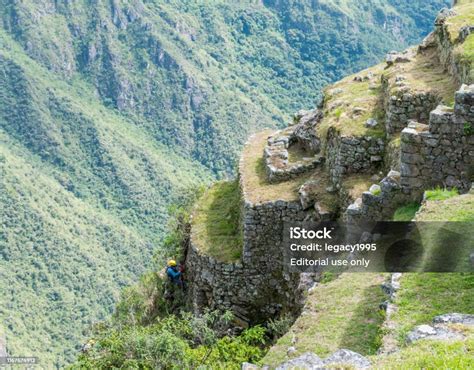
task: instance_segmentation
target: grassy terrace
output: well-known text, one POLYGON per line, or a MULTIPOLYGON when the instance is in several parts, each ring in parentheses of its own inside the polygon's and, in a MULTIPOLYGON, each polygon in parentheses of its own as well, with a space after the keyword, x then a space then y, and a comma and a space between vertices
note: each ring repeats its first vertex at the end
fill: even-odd
POLYGON ((380 284, 385 280, 385 274, 367 273, 347 273, 332 281, 318 286, 309 294, 305 309, 305 313, 299 317, 292 327, 270 350, 262 362, 271 366, 275 366, 285 360, 287 348, 294 345, 296 352, 292 357, 296 357, 309 351, 323 357, 338 349, 343 348, 353 350, 365 355, 375 354, 380 343, 381 333, 381 326, 384 316, 379 310, 379 305, 385 298, 384 294, 380 288, 380 284), (297 343, 293 344, 295 338, 297 343))
POLYGON ((198 202, 194 211, 192 221, 192 232, 191 237, 193 242, 204 254, 211 255, 216 259, 223 262, 232 262, 238 260, 241 256, 242 248, 241 209, 241 196, 237 180, 229 182, 218 182, 208 189, 198 202))
POLYGON ((474 0, 459 0, 457 5, 454 8, 457 14, 447 20, 448 32, 450 33, 451 41, 456 42, 460 30, 463 26, 472 25, 474 24, 474 0))
POLYGON ((428 200, 422 207, 416 219, 418 221, 465 221, 474 222, 474 193, 471 192, 466 194, 456 196, 456 192, 444 190, 434 190, 427 192, 428 200))
POLYGON ((267 142, 267 138, 272 134, 273 130, 266 130, 253 135, 243 150, 242 159, 240 166, 240 174, 242 181, 243 189, 246 195, 246 199, 253 203, 263 203, 279 199, 287 201, 298 200, 298 188, 312 176, 309 174, 305 174, 290 181, 272 184, 267 181, 267 175, 265 169, 263 155, 264 148, 267 142))
POLYGON ((324 140, 328 131, 331 127, 335 128, 342 136, 370 136, 383 137, 384 133, 383 124, 383 117, 384 113, 381 92, 380 76, 383 70, 383 64, 380 64, 345 78, 326 89, 324 97, 324 119, 319 125, 317 129, 319 136, 324 140), (375 129, 365 128, 365 122, 370 118, 375 118, 380 122, 379 127, 375 129), (359 76, 363 78, 370 74, 374 75, 370 80, 354 81, 354 77, 359 76))
POLYGON ((468 355, 474 351, 474 339, 471 338, 464 341, 445 342, 427 341, 420 341, 413 345, 387 356, 379 356, 373 359, 373 368, 378 369, 406 370, 407 369, 470 369, 474 368, 474 362, 473 357, 468 355))
POLYGON ((380 64, 360 72, 355 75, 349 76, 336 83, 325 90, 324 113, 324 118, 317 129, 319 136, 324 140, 330 127, 334 127, 343 136, 372 136, 381 137, 384 135, 383 124, 383 103, 381 95, 381 91, 380 76, 383 70, 384 64, 380 64), (376 118, 380 123, 378 129, 370 129, 365 127, 365 122, 370 118, 376 118), (354 81, 355 76, 367 77, 370 73, 372 76, 371 80, 354 81))
MULTIPOLYGON (((392 318, 394 325, 394 334, 402 348, 400 352, 387 356, 379 356, 373 358, 375 368, 383 368, 389 365, 403 361, 399 368, 474 368, 474 359, 466 354, 474 352, 474 331, 462 329, 468 339, 461 341, 439 342, 421 341, 411 346, 404 346, 405 336, 414 326, 422 324, 429 324, 436 315, 452 312, 467 313, 474 314, 474 275, 467 273, 407 273, 401 277, 401 289, 398 294, 395 303, 399 308, 392 318)), ((426 192, 427 201, 423 204, 416 216, 416 221, 469 221, 474 222, 474 193, 457 195, 457 192, 443 189, 435 189, 426 192)), ((461 225, 456 232, 457 223, 450 223, 443 226, 461 235, 466 238, 466 225, 461 225)), ((399 216, 399 220, 411 220, 414 216, 414 212, 410 213, 409 208, 418 209, 419 205, 414 204, 405 207, 408 215, 404 218, 399 216)), ((456 244, 455 240, 450 237, 450 243, 456 244)), ((453 245, 444 243, 452 248, 453 245)), ((454 253, 451 248, 449 254, 454 253)))
POLYGON ((389 78, 390 89, 392 94, 402 93, 405 87, 399 87, 395 85, 395 77, 402 74, 405 78, 404 82, 409 88, 409 93, 430 92, 439 96, 445 104, 450 105, 454 102, 454 94, 458 87, 449 74, 446 73, 438 58, 438 54, 437 49, 433 48, 415 55, 411 62, 407 63, 397 63, 386 70, 385 76, 389 78))
MULTIPOLYGON (((263 152, 268 137, 273 131, 267 130, 252 136, 243 151, 242 160, 240 166, 240 174, 245 195, 247 201, 255 204, 278 200, 291 201, 298 201, 298 191, 302 184, 310 180, 320 183, 319 203, 328 209, 333 211, 336 206, 338 200, 332 195, 326 192, 326 189, 329 185, 329 180, 327 172, 322 168, 318 168, 291 180, 279 183, 268 183, 267 176, 264 165, 263 152)), ((299 161, 304 153, 294 152, 290 154, 299 161)))

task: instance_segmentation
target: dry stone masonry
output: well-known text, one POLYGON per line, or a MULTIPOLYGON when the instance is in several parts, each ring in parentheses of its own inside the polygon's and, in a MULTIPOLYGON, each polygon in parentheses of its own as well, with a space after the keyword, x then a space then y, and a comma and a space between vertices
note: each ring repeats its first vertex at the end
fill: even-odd
MULTIPOLYGON (((413 119, 418 120, 421 122, 427 122, 430 112, 438 105, 440 98, 436 95, 430 92, 425 92, 413 93, 408 88, 397 89, 397 92, 391 92, 390 96, 386 101, 386 129, 387 133, 392 134, 398 133, 406 127, 409 120, 413 119)), ((404 77, 400 75, 398 78, 402 79, 404 77)))
POLYGON ((339 187, 343 176, 355 173, 374 173, 381 167, 385 150, 385 143, 383 139, 368 136, 366 137, 341 137, 335 130, 330 129, 328 134, 327 155, 328 167, 331 178, 334 184, 339 187))
POLYGON ((189 275, 193 277, 190 283, 191 300, 195 311, 199 311, 206 307, 214 309, 231 309, 244 325, 250 322, 258 322, 285 312, 296 312, 302 307, 304 290, 300 286, 299 276, 295 274, 285 274, 283 266, 283 250, 281 236, 283 232, 283 222, 288 221, 302 221, 306 215, 298 201, 287 201, 277 200, 273 202, 253 204, 248 201, 244 202, 242 211, 244 239, 242 257, 240 261, 233 263, 224 263, 216 260, 210 256, 200 253, 199 248, 192 240, 186 263, 189 275))
POLYGON ((437 186, 455 187, 464 192, 468 191, 471 185, 471 176, 473 172, 474 160, 474 136, 470 133, 471 127, 474 127, 474 85, 469 86, 463 85, 455 96, 455 109, 439 106, 431 113, 429 125, 423 125, 415 122, 402 131, 401 144, 401 183, 405 193, 420 194, 426 188, 437 186))

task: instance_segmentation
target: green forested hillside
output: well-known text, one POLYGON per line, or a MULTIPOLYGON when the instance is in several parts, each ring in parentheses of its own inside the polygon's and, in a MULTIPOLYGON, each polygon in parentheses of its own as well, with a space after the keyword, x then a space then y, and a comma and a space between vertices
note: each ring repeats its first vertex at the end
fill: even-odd
POLYGON ((164 1, 116 0, 106 1, 0 0, 0 298, 0 331, 6 335, 8 352, 17 355, 38 355, 44 363, 63 364, 71 360, 82 339, 82 333, 90 323, 110 313, 119 290, 151 266, 150 257, 159 246, 167 219, 167 206, 197 184, 231 173, 239 148, 250 132, 262 127, 282 125, 296 109, 313 107, 323 85, 343 75, 374 63, 389 49, 399 49, 418 40, 430 30, 435 13, 445 1, 346 0, 294 1, 164 1))

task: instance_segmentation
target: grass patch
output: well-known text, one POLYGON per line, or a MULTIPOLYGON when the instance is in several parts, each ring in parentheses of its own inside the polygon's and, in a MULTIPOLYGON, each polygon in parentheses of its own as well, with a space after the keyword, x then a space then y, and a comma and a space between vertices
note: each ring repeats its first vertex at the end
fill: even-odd
POLYGON ((203 196, 199 201, 194 212, 192 222, 192 239, 203 253, 210 255, 223 262, 231 262, 237 260, 241 257, 242 247, 241 208, 241 201, 239 185, 237 180, 229 182, 219 182, 213 185, 203 196))
POLYGON ((454 8, 457 14, 447 20, 448 31, 450 35, 451 41, 454 43, 457 39, 459 34, 459 30, 464 26, 470 25, 474 24, 474 2, 471 0, 466 0, 462 1, 458 1, 458 5, 454 8))
POLYGON ((343 109, 341 108, 337 108, 334 112, 335 117, 338 119, 340 118, 343 112, 343 109))
POLYGON ((362 196, 362 193, 368 190, 374 181, 371 179, 372 175, 368 174, 351 174, 343 179, 343 183, 342 186, 345 191, 349 194, 350 198, 354 200, 362 196))
POLYGON ((402 275, 401 282, 402 289, 398 292, 395 303, 398 307, 398 311, 392 316, 392 320, 397 324, 397 335, 403 344, 406 334, 415 326, 417 325, 430 323, 435 316, 442 314, 453 312, 466 313, 470 314, 474 313, 474 275, 467 273, 407 273, 402 275))
POLYGON ((417 221, 443 221, 474 222, 474 193, 469 193, 457 196, 437 195, 435 192, 436 197, 440 197, 445 196, 445 200, 441 201, 429 201, 424 204, 417 216, 417 221))
POLYGON ((374 74, 371 80, 358 81, 354 81, 354 75, 348 76, 325 90, 324 114, 324 118, 317 128, 318 133, 322 140, 324 145, 329 128, 333 127, 339 132, 341 136, 354 136, 358 137, 363 136, 384 137, 384 133, 383 116, 384 112, 381 94, 380 77, 379 77, 383 70, 383 65, 381 64, 358 73, 357 76, 366 76, 370 73, 374 74), (366 128, 364 123, 370 118, 374 118, 379 121, 379 125, 376 129, 366 128))
POLYGON ((410 221, 414 218, 416 213, 419 209, 420 208, 420 204, 415 202, 400 207, 396 210, 393 217, 393 221, 410 221))
POLYGON ((375 196, 379 196, 382 192, 380 188, 376 188, 378 189, 373 190, 371 193, 375 196))
POLYGON ((420 341, 411 346, 394 353, 387 356, 378 356, 370 359, 373 361, 373 368, 378 369, 398 369, 402 370, 409 369, 470 369, 474 368, 474 357, 468 354, 474 353, 474 339, 471 338, 465 341, 446 342, 436 341, 420 341))
POLYGON ((366 355, 375 354, 379 346, 381 337, 381 325, 385 317, 379 310, 379 305, 385 298, 380 286, 385 278, 383 274, 365 273, 346 273, 333 280, 331 276, 325 284, 321 284, 309 294, 305 310, 306 314, 299 317, 292 327, 270 350, 262 362, 271 366, 275 366, 287 359, 286 352, 288 347, 292 345, 296 348, 296 353, 291 357, 296 357, 306 352, 313 352, 320 356, 325 356, 340 348, 346 348, 366 355), (293 338, 297 338, 296 343, 292 344, 293 338))
POLYGON ((469 254, 473 252, 471 246, 474 245, 474 228, 471 226, 474 221, 474 193, 469 193, 455 196, 456 192, 437 189, 432 192, 430 199, 425 202, 416 216, 416 221, 419 222, 417 228, 426 247, 423 260, 423 264, 428 271, 468 271, 471 267, 469 254))
POLYGON ((432 190, 427 190, 425 193, 425 199, 427 200, 436 201, 440 201, 448 199, 455 196, 459 195, 458 190, 456 189, 452 189, 450 190, 441 188, 437 188, 432 190))
POLYGON ((316 155, 315 154, 311 152, 304 149, 301 145, 295 144, 288 147, 288 164, 292 164, 300 162, 304 162, 305 157, 306 158, 312 158, 316 155))
POLYGON ((452 106, 454 102, 454 94, 458 87, 456 83, 449 74, 445 73, 444 67, 439 61, 438 52, 436 48, 432 48, 421 53, 416 54, 409 63, 403 63, 395 64, 384 73, 389 80, 390 88, 390 95, 400 95, 406 93, 405 86, 401 87, 395 84, 395 77, 402 74, 405 78, 405 85, 409 87, 409 93, 414 94, 425 92, 429 92, 434 95, 438 96, 445 105, 452 106))

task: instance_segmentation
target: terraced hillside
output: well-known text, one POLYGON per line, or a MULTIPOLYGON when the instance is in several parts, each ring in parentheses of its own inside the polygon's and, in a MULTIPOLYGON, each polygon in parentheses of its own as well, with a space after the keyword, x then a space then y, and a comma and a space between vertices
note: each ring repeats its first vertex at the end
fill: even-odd
MULTIPOLYGON (((422 367, 433 361, 448 367, 470 367, 472 363, 467 354, 472 350, 472 316, 474 311, 472 274, 404 274, 396 277, 397 294, 390 293, 389 303, 381 305, 384 296, 380 287, 386 276, 379 274, 341 275, 332 281, 312 287, 304 306, 305 292, 312 283, 291 273, 283 264, 283 228, 286 221, 344 219, 347 223, 362 220, 390 220, 395 217, 413 218, 423 199, 426 199, 416 217, 420 221, 435 220, 474 222, 471 200, 474 169, 474 101, 473 58, 469 51, 474 29, 474 3, 466 1, 441 12, 435 22, 435 30, 419 46, 387 55, 386 62, 347 77, 325 89, 322 102, 316 110, 298 112, 288 128, 274 132, 267 131, 251 136, 244 148, 239 167, 240 188, 234 187, 233 199, 240 195, 240 222, 233 222, 225 232, 243 234, 243 243, 222 244, 217 251, 205 243, 210 241, 192 237, 188 265, 194 280, 192 301, 197 312, 203 307, 231 309, 242 320, 251 324, 263 317, 293 315, 301 309, 301 314, 288 332, 271 349, 261 363, 275 366, 287 360, 287 366, 313 361, 319 363, 312 355, 299 356, 308 352, 321 356, 342 356, 338 349, 349 349, 369 358, 364 360, 352 354, 346 359, 355 366, 368 362, 382 367, 401 357, 407 366, 422 367), (430 333, 420 337, 442 341, 434 343, 414 340, 425 322, 430 333), (462 325, 456 326, 457 315, 444 319, 437 316, 452 312, 462 312, 462 325), (384 351, 385 341, 395 343, 395 350, 384 351), (229 259, 216 257, 222 250, 229 259), (454 194, 448 200, 444 194, 454 194)), ((203 212, 214 213, 212 205, 204 210, 198 204, 192 228, 202 230, 203 212)), ((466 250, 462 258, 467 267, 472 269, 472 251, 466 250)), ((473 237, 465 223, 460 225, 464 239, 473 237)))
MULTIPOLYGON (((153 252, 164 258, 163 244, 169 205, 187 198, 188 190, 233 173, 235 158, 249 134, 266 127, 281 127, 295 109, 316 104, 324 85, 380 59, 384 53, 419 41, 429 30, 431 20, 447 0, 413 1, 264 1, 214 2, 116 0, 106 1, 0 0, 0 238, 0 338, 6 337, 6 350, 13 355, 37 355, 44 364, 62 367, 74 358, 91 323, 110 314, 121 288, 135 281, 146 268, 153 268, 153 252)), ((243 240, 242 233, 231 228, 239 223, 238 212, 230 212, 222 227, 224 235, 211 235, 211 240, 243 240)), ((213 194, 207 198, 210 204, 220 209, 212 221, 229 211, 213 194)), ((222 256, 235 258, 243 254, 241 250, 222 256)), ((232 195, 230 204, 237 204, 239 196, 232 195)), ((299 149, 290 154, 298 161, 299 149)))

